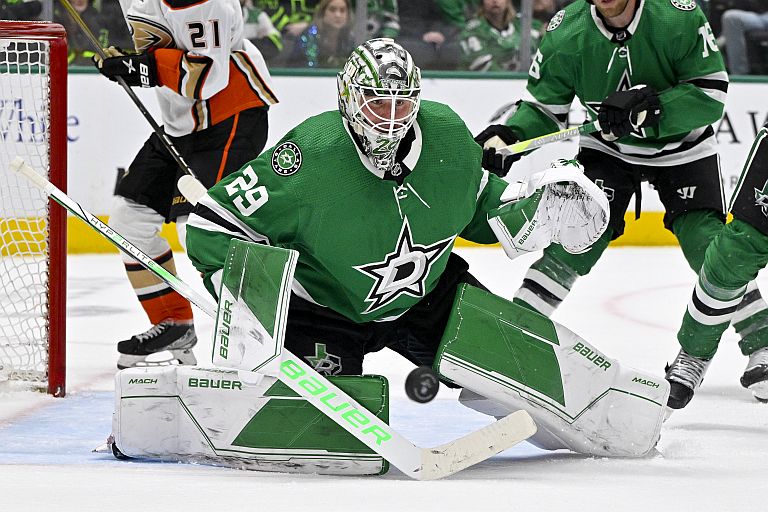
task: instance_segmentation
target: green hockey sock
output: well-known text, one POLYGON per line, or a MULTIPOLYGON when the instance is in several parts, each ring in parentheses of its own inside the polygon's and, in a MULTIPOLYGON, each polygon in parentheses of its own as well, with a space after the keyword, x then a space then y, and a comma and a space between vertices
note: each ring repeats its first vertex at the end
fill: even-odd
POLYGON ((524 279, 521 287, 515 294, 514 303, 547 316, 551 315, 568 294, 577 277, 588 273, 603 253, 612 237, 612 231, 610 227, 592 246, 590 250, 584 253, 576 255, 566 252, 560 245, 552 244, 544 251, 543 256, 530 267, 524 279))

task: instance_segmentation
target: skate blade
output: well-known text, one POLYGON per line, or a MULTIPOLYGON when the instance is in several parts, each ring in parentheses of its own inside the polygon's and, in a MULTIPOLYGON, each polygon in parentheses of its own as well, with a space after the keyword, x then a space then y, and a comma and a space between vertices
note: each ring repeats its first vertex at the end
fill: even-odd
POLYGON ((120 354, 117 365, 119 369, 123 369, 137 367, 153 367, 175 365, 196 365, 197 361, 191 349, 177 349, 162 351, 147 355, 138 355, 120 354))
POLYGON ((755 399, 759 401, 764 403, 768 403, 768 380, 765 380, 752 385, 748 388, 752 393, 755 399))

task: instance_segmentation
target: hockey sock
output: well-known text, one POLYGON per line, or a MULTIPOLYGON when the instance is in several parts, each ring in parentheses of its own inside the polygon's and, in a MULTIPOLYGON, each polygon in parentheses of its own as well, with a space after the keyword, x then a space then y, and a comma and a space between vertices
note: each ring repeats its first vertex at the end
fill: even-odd
POLYGON ((704 261, 704 254, 713 238, 723 229, 723 221, 719 212, 709 209, 702 209, 684 213, 673 221, 672 230, 678 240, 684 255, 690 267, 698 274, 704 261))
POLYGON ((768 311, 756 288, 746 286, 768 262, 768 237, 748 224, 735 219, 723 228, 707 249, 701 271, 678 334, 678 341, 688 354, 707 360, 714 356, 721 336, 732 320, 740 325, 737 330, 743 337, 740 346, 743 353, 747 354, 768 345, 768 311))
MULTIPOLYGON (((130 281, 139 300, 151 323, 155 325, 166 319, 172 319, 178 323, 191 323, 193 318, 191 306, 189 302, 166 283, 156 277, 137 263, 124 263, 130 281)), ((165 254, 153 259, 171 273, 176 274, 175 264, 172 253, 169 249, 165 254)))
POLYGON ((609 227, 604 234, 594 243, 589 251, 576 255, 566 252, 560 245, 554 244, 545 249, 542 257, 531 266, 526 274, 521 287, 515 294, 514 303, 549 317, 566 297, 577 277, 588 273, 603 253, 612 237, 612 231, 609 227))

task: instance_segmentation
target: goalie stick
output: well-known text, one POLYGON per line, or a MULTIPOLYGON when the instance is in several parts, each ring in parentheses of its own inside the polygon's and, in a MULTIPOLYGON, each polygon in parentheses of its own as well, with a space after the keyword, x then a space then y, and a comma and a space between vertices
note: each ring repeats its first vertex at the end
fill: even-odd
POLYGON ((564 140, 580 135, 592 133, 601 129, 598 121, 594 121, 589 123, 555 132, 530 139, 514 143, 510 145, 499 148, 496 151, 503 155, 511 155, 533 150, 547 144, 564 140))
MULTIPOLYGON (((448 443, 432 448, 419 448, 370 412, 287 349, 283 349, 283 360, 278 378, 294 391, 351 434, 408 476, 418 480, 430 480, 445 477, 484 460, 528 438, 536 432, 536 425, 526 411, 517 411, 487 426, 448 443)), ((10 164, 11 169, 25 176, 57 203, 96 230, 121 250, 130 256, 211 317, 216 317, 216 306, 176 276, 169 272, 55 186, 25 163, 22 158, 16 157, 10 164)))

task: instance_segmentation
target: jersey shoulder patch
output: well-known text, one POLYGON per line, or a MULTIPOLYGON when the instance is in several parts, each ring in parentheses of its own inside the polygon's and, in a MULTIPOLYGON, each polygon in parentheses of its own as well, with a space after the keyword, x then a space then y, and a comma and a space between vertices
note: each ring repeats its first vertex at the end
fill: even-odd
POLYGON ((553 31, 559 27, 563 20, 565 16, 565 10, 560 10, 552 17, 546 29, 549 32, 553 31))
POLYGON ((696 0, 670 0, 671 4, 676 8, 683 11, 693 11, 696 7, 696 0))
POLYGON ((276 146, 272 152, 271 161, 272 168, 275 173, 281 176, 289 176, 298 172, 302 164, 303 158, 302 153, 298 145, 292 141, 288 140, 276 146))

